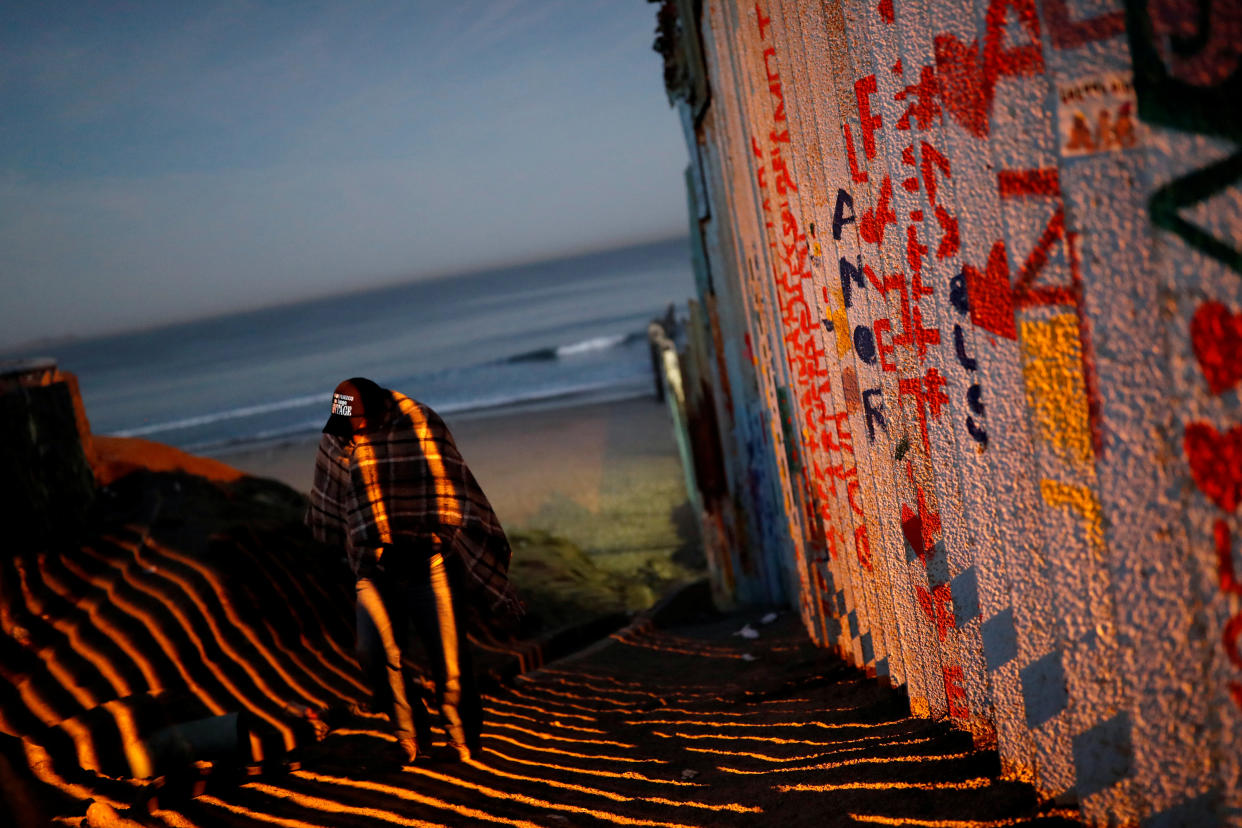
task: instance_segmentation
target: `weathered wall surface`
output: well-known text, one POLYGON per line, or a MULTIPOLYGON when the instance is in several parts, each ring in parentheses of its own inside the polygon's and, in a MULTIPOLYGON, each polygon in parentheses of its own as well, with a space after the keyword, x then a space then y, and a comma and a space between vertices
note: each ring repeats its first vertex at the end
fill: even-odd
POLYGON ((907 688, 915 713, 952 719, 998 747, 1008 772, 1032 779, 1046 794, 1077 800, 1092 822, 1242 825, 1242 413, 1237 406, 1242 367, 1242 3, 1168 0, 922 0, 668 0, 681 25, 664 30, 670 94, 682 111, 691 158, 688 185, 702 308, 695 355, 724 456, 724 485, 702 497, 718 592, 742 601, 791 600, 816 639, 856 664, 907 688))

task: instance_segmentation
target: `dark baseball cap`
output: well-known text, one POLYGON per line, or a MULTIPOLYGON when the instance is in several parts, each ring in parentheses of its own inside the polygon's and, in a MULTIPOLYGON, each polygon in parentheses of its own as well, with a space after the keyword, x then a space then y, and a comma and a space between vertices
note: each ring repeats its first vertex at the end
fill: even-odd
POLYGON ((380 417, 386 408, 386 392, 374 382, 365 378, 356 377, 340 382, 333 393, 330 415, 322 430, 325 433, 348 438, 357 430, 355 424, 360 423, 369 415, 374 418, 380 417))

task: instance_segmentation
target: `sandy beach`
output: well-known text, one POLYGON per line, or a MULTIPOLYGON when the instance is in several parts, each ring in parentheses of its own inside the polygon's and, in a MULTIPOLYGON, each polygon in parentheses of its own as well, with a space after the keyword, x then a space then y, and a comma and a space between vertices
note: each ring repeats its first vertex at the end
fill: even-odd
MULTIPOLYGON (((667 406, 651 397, 567 408, 520 413, 445 417, 460 449, 510 536, 547 534, 570 541, 602 569, 630 576, 643 571, 654 593, 665 585, 698 574, 698 531, 687 501, 685 483, 667 406)), ((317 439, 312 439, 221 455, 216 458, 251 475, 278 480, 301 492, 309 491, 317 439)), ((515 543, 515 564, 520 562, 521 546, 515 543)))

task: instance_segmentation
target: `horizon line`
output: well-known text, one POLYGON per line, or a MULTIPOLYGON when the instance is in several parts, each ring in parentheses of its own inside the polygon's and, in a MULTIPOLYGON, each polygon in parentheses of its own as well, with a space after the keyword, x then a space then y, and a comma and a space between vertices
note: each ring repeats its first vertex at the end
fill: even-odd
POLYGON ((412 284, 479 275, 505 269, 529 267, 571 260, 609 252, 673 242, 690 238, 687 232, 616 244, 610 243, 598 247, 580 248, 549 255, 540 255, 506 263, 495 262, 460 270, 435 271, 424 274, 382 280, 342 290, 322 292, 240 308, 184 317, 148 324, 115 328, 82 335, 72 334, 23 340, 10 345, 0 344, 0 361, 37 358, 50 355, 32 352, 31 349, 52 348, 94 339, 150 332, 197 322, 294 306, 305 303, 368 292, 396 288, 412 284))

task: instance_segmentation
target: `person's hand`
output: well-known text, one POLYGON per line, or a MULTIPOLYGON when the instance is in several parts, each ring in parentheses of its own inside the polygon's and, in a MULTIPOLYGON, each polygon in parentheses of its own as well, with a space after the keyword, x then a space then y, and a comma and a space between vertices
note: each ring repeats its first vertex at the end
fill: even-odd
POLYGON ((322 741, 329 732, 330 728, 326 722, 321 718, 316 710, 311 707, 291 703, 284 705, 287 713, 308 723, 311 727, 316 741, 322 741))
POLYGON ((379 567, 378 564, 381 550, 370 548, 361 550, 356 577, 361 578, 374 578, 379 567))

